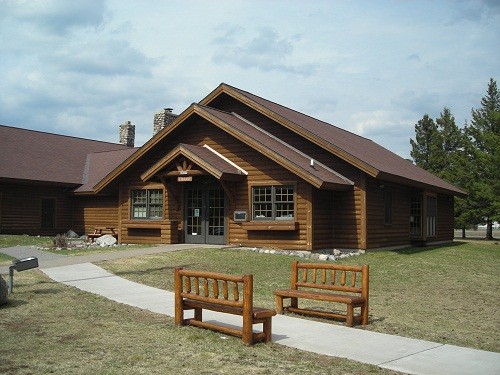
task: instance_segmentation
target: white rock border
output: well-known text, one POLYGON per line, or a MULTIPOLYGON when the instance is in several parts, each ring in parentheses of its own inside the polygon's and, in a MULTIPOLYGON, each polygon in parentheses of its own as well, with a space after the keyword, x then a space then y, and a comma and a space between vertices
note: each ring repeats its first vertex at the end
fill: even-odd
POLYGON ((332 250, 328 250, 316 252, 305 251, 291 250, 282 250, 274 249, 241 247, 232 247, 229 249, 240 250, 244 250, 256 252, 265 254, 282 255, 302 258, 307 259, 314 259, 328 261, 335 261, 339 259, 343 259, 355 256, 359 256, 366 253, 365 251, 360 249, 356 250, 343 251, 336 249, 332 250))

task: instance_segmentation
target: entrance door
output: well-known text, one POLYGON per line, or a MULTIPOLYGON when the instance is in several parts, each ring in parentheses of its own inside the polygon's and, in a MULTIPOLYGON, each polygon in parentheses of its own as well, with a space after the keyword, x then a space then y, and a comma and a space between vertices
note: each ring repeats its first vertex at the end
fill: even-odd
POLYGON ((185 243, 225 244, 226 221, 225 198, 224 192, 219 186, 200 186, 196 187, 187 187, 185 197, 185 243))

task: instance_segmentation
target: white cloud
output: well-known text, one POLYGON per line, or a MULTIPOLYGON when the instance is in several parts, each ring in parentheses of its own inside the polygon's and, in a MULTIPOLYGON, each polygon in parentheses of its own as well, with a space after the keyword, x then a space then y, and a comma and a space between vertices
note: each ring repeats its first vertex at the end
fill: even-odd
POLYGON ((392 112, 387 110, 375 110, 377 111, 356 113, 350 117, 354 127, 350 130, 359 135, 366 137, 387 148, 399 155, 406 158, 410 155, 408 147, 410 138, 414 136, 414 123, 412 123, 412 117, 405 111, 392 112))
POLYGON ((263 27, 257 30, 257 35, 253 36, 248 40, 239 40, 246 34, 243 28, 228 24, 224 24, 215 29, 222 34, 215 37, 213 42, 218 48, 213 57, 213 61, 217 63, 228 64, 233 64, 244 69, 250 69, 255 68, 265 72, 275 71, 296 74, 305 76, 314 74, 316 70, 315 65, 311 63, 305 63, 291 62, 294 52, 295 45, 300 39, 300 35, 294 35, 286 37, 281 37, 275 29, 270 27, 263 27))
POLYGON ((495 49, 500 31, 499 9, 492 1, 424 2, 383 2, 281 1, 240 0, 215 2, 171 0, 167 2, 125 0, 19 1, 0 1, 0 86, 0 123, 79 136, 94 134, 105 140, 116 141, 118 125, 128 120, 136 125, 137 143, 144 143, 151 135, 153 113, 165 107, 172 107, 178 113, 205 96, 221 82, 225 82, 375 140, 401 155, 409 154, 409 139, 413 134, 414 124, 426 113, 436 118, 444 106, 449 106, 459 125, 470 116, 470 108, 479 106, 489 78, 500 79, 500 50, 495 49))

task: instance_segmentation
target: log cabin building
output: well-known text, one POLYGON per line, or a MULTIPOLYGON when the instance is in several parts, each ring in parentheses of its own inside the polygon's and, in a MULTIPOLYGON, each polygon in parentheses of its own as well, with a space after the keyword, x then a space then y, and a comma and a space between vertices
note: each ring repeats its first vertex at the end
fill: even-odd
MULTIPOLYGON (((223 83, 198 103, 194 103, 176 117, 169 109, 155 116, 154 136, 140 148, 134 148, 129 136, 122 145, 0 126, 0 233, 19 233, 53 235, 72 229, 78 233, 91 233, 96 226, 116 228, 120 243, 191 243, 224 244, 298 250, 373 249, 445 242, 453 240, 454 216, 454 196, 463 196, 464 192, 391 152, 370 140, 242 90, 223 83)), ((120 127, 133 133, 133 125, 126 123, 120 127)))

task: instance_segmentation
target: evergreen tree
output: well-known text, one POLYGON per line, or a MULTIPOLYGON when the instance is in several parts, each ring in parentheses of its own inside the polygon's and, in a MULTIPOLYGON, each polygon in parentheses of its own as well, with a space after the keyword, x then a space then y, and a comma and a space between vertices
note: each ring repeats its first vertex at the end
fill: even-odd
MULTIPOLYGON (((449 109, 445 107, 436 121, 441 143, 439 150, 440 155, 436 157, 440 160, 439 170, 435 171, 435 174, 465 191, 469 191, 470 179, 470 144, 460 128, 456 125, 455 120, 449 109)), ((465 238, 465 228, 475 223, 468 208, 470 206, 469 197, 461 198, 455 198, 455 228, 462 228, 462 237, 465 238)))
POLYGON ((466 125, 465 132, 472 144, 470 158, 473 166, 469 191, 471 204, 470 211, 472 217, 478 222, 487 223, 486 239, 492 239, 492 222, 500 220, 500 97, 495 80, 490 79, 486 96, 481 99, 481 108, 472 110, 472 119, 470 125, 466 125))
POLYGON ((431 172, 435 172, 439 170, 441 153, 440 150, 441 141, 437 126, 433 119, 426 113, 420 121, 415 125, 415 140, 410 139, 412 149, 410 154, 415 164, 420 167, 431 172))

